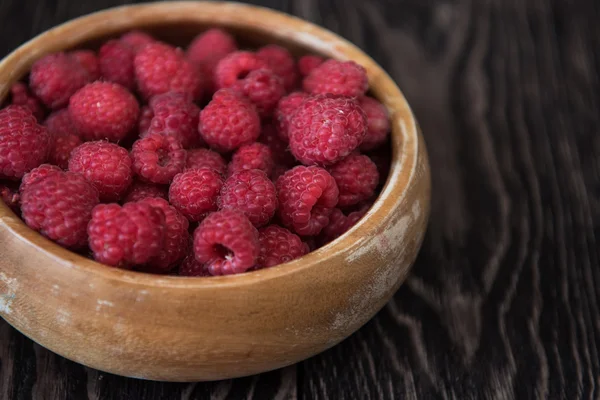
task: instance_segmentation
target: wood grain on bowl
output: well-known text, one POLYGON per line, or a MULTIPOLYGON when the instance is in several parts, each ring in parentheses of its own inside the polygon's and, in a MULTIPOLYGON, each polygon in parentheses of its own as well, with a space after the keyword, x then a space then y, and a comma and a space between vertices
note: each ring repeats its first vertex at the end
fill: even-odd
POLYGON ((368 214, 351 230, 329 245, 287 264, 238 276, 203 278, 162 277, 109 268, 61 248, 28 228, 4 204, 0 204, 0 315, 20 331, 45 347, 79 363, 116 374, 157 380, 180 381, 212 380, 258 373, 291 364, 316 354, 346 338, 371 318, 387 301, 404 280, 420 248, 429 214, 430 182, 428 160, 423 140, 408 104, 395 84, 379 66, 356 47, 326 30, 281 13, 239 4, 174 2, 116 8, 77 19, 46 32, 19 48, 0 63, 0 96, 4 97, 11 84, 25 75, 33 61, 45 54, 74 47, 86 46, 131 29, 146 29, 163 39, 180 45, 203 29, 216 25, 226 28, 250 44, 279 43, 299 53, 313 52, 340 59, 352 59, 367 69, 372 94, 389 109, 392 125, 393 162, 387 184, 368 214))

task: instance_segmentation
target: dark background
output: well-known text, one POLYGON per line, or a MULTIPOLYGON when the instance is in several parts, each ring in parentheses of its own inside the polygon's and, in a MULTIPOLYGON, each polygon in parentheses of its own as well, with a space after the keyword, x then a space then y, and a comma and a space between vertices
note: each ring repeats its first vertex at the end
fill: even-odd
MULTIPOLYGON (((55 355, 28 340, 0 320, 0 399, 9 399, 357 399, 599 399, 599 254, 595 235, 600 233, 600 185, 599 86, 600 26, 599 3, 592 0, 266 0, 254 2, 306 18, 343 35, 376 59, 395 79, 408 98, 422 126, 430 154, 433 179, 432 214, 428 234, 414 271, 392 301, 365 327, 337 347, 297 365, 255 377, 213 383, 166 384, 127 379, 88 369, 55 355)), ((61 22, 98 9, 122 3, 114 0, 1 0, 0 5, 0 53, 1 57, 29 38, 61 22)))

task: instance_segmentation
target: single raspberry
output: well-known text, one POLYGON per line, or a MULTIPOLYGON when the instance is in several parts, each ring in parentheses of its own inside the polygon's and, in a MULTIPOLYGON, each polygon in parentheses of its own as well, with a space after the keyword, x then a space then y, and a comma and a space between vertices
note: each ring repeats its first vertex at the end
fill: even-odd
POLYGON ((121 36, 120 41, 121 41, 132 48, 135 53, 140 49, 147 44, 155 42, 154 38, 148 34, 144 32, 136 30, 133 30, 121 36))
POLYGON ((231 175, 225 182, 223 186, 218 201, 219 209, 236 209, 244 213, 255 226, 259 227, 268 223, 274 215, 278 205, 276 189, 273 183, 263 171, 254 169, 255 170, 242 170, 231 175))
POLYGON ((228 167, 228 171, 229 175, 242 170, 248 170, 255 169, 262 170, 267 176, 271 176, 275 164, 271 150, 266 144, 254 142, 240 147, 233 155, 228 167))
POLYGON ((130 90, 135 89, 134 56, 134 50, 124 42, 119 40, 111 40, 102 45, 99 51, 99 68, 104 79, 118 84, 130 90))
POLYGON ((294 58, 288 50, 277 45, 272 45, 263 46, 256 52, 256 56, 264 61, 273 72, 282 79, 286 91, 290 91, 296 87, 299 77, 294 58))
POLYGON ((367 212, 370 207, 370 205, 350 213, 346 216, 340 209, 336 208, 331 212, 329 224, 322 231, 320 239, 322 244, 324 245, 336 239, 345 233, 359 221, 367 212))
POLYGON ((80 66, 85 70, 88 76, 88 81, 92 82, 100 78, 100 68, 98 58, 95 52, 90 50, 78 50, 68 53, 72 58, 77 61, 80 66))
POLYGON ((249 51, 235 51, 222 58, 215 67, 214 76, 216 85, 218 89, 233 87, 238 81, 245 78, 250 72, 267 67, 266 63, 262 59, 258 58, 256 54, 249 51))
POLYGON ((298 236, 286 229, 276 225, 270 225, 259 230, 260 252, 258 263, 259 268, 266 268, 288 262, 303 256, 309 251, 308 247, 298 236))
POLYGON ((99 202, 98 194, 95 188, 79 174, 68 172, 60 172, 50 174, 25 187, 21 194, 22 215, 27 225, 52 240, 65 247, 72 248, 82 248, 88 240, 86 230, 92 214, 92 210, 99 202))
POLYGON ((47 164, 42 164, 24 175, 21 181, 20 190, 21 194, 29 186, 37 182, 50 175, 59 175, 63 173, 62 169, 55 165, 47 164))
POLYGON ((189 224, 188 220, 165 200, 160 198, 154 198, 148 197, 139 202, 145 203, 162 210, 165 216, 165 235, 163 247, 159 254, 150 260, 147 264, 148 272, 166 272, 172 269, 186 255, 188 248, 189 235, 188 230, 189 224))
POLYGON ((174 176, 183 171, 186 161, 186 152, 182 147, 179 141, 173 137, 156 134, 150 134, 141 139, 137 140, 133 145, 131 155, 133 162, 133 170, 142 180, 160 184, 166 184, 170 183, 174 176))
POLYGON ((48 107, 52 109, 56 109, 61 108, 67 105, 71 96, 90 81, 88 73, 76 60, 62 52, 48 55, 35 62, 31 67, 30 76, 30 87, 34 94, 48 107))
POLYGON ((160 42, 155 42, 144 45, 135 55, 134 62, 135 75, 139 90, 146 99, 156 95, 172 91, 191 94, 192 98, 197 99, 201 97, 202 83, 197 68, 186 59, 182 51, 160 42))
POLYGON ((119 145, 103 141, 96 141, 94 142, 86 142, 72 151, 68 164, 69 171, 82 174, 98 191, 101 201, 106 202, 111 202, 119 200, 127 190, 132 180, 132 163, 127 150, 119 145))
POLYGON ((65 134, 79 136, 78 132, 73 123, 70 115, 67 108, 65 108, 60 110, 52 112, 46 119, 44 123, 50 136, 65 134))
POLYGON ((277 131, 281 139, 287 142, 289 141, 288 128, 289 122, 294 113, 299 107, 309 96, 307 93, 301 92, 294 92, 280 99, 275 110, 274 117, 277 123, 277 131))
POLYGON ((373 152, 367 154, 377 167, 379 174, 380 179, 378 184, 383 185, 387 179, 391 165, 391 155, 388 149, 385 151, 383 149, 373 152))
POLYGON ((27 107, 16 105, 10 105, 0 111, 0 179, 16 180, 22 178, 25 173, 38 166, 46 160, 49 148, 49 136, 45 127, 38 124, 36 119, 27 107))
POLYGON ((365 136, 367 127, 367 120, 365 114, 354 99, 327 95, 317 95, 305 100, 297 109, 290 121, 288 128, 290 148, 293 155, 304 164, 330 165, 339 161, 348 155, 360 145, 365 136))
POLYGON ((385 143, 388 137, 390 129, 390 123, 387 110, 380 102, 373 98, 365 96, 362 96, 359 100, 359 105, 363 110, 367 117, 367 133, 360 147, 361 151, 368 151, 376 148, 385 143))
POLYGON ((227 164, 221 155, 208 149, 199 148, 201 149, 193 149, 187 151, 187 161, 185 170, 201 168, 210 168, 222 175, 226 174, 227 164))
POLYGON ((169 190, 169 202, 178 210, 191 221, 200 221, 209 213, 217 210, 217 201, 223 182, 221 175, 212 169, 208 168, 199 168, 186 171, 175 176, 169 190))
POLYGON ((211 101, 200 113, 199 131, 205 142, 211 147, 222 152, 228 152, 236 149, 245 144, 253 142, 257 139, 260 134, 260 120, 255 108, 244 98, 236 92, 230 89, 221 89, 215 93, 211 101))
POLYGON ((301 57, 298 61, 298 68, 301 76, 304 77, 308 76, 313 70, 322 64, 325 60, 321 57, 313 55, 307 55, 301 57))
POLYGON ((140 109, 140 114, 138 124, 140 137, 146 134, 150 126, 154 114, 152 110, 149 106, 144 105, 140 109))
POLYGON ((161 185, 153 184, 140 181, 134 181, 130 186, 128 191, 124 198, 123 203, 134 202, 139 201, 146 198, 158 198, 167 199, 168 195, 168 187, 161 185))
POLYGON ((18 186, 15 186, 15 183, 9 183, 5 182, 5 183, 0 182, 0 198, 11 210, 17 214, 20 214, 20 197, 19 193, 18 186))
POLYGON ((29 92, 28 88, 25 84, 21 82, 16 82, 11 88, 11 104, 24 106, 28 108, 36 118, 39 122, 43 121, 45 115, 45 111, 43 106, 38 99, 29 92))
POLYGON ((89 245, 96 260, 107 265, 125 268, 135 265, 145 264, 158 255, 164 247, 165 231, 165 215, 161 209, 143 202, 135 202, 120 206, 116 204, 100 204, 93 209, 91 220, 88 227, 89 245))
POLYGON ((135 97, 122 86, 114 83, 98 81, 85 86, 74 94, 69 101, 69 111, 74 125, 81 136, 87 140, 98 140, 105 139, 116 142, 123 140, 136 124, 139 114, 139 105, 135 97))
POLYGON ((258 141, 265 144, 270 148, 275 164, 277 165, 289 167, 293 166, 297 164, 296 160, 289 150, 288 144, 280 138, 274 123, 267 123, 262 127, 262 131, 258 141))
POLYGON ((192 102, 192 99, 186 94, 174 92, 169 92, 164 94, 156 96, 151 99, 149 104, 152 111, 152 118, 148 127, 147 131, 142 134, 142 137, 152 134, 157 133, 168 136, 172 136, 180 142, 184 148, 192 148, 201 145, 201 139, 198 128, 200 108, 192 102))
POLYGON ((67 169, 68 167, 69 159, 73 150, 82 144, 81 138, 77 135, 69 132, 63 133, 57 133, 50 135, 50 148, 48 156, 48 162, 56 165, 63 169, 67 169))
POLYGON ((379 174, 376 165, 367 156, 356 153, 350 155, 329 168, 329 171, 335 180, 339 190, 339 196, 338 207, 344 207, 354 205, 369 198, 374 195, 377 186, 379 182, 379 174))
POLYGON ((202 221, 194 233, 194 253, 197 261, 205 264, 211 275, 227 275, 245 272, 256 264, 260 250, 258 232, 245 215, 237 210, 223 210, 211 214, 202 221))
POLYGON ((271 116, 278 102, 285 93, 282 79, 269 69, 259 69, 250 72, 244 79, 239 80, 233 87, 240 92, 254 104, 260 116, 264 118, 271 116))
POLYGON ((195 258, 193 252, 192 252, 186 256, 182 262, 179 268, 179 276, 202 277, 207 277, 212 276, 207 269, 203 263, 199 263, 195 258))
POLYGON ((333 177, 324 169, 314 166, 307 167, 303 166, 297 166, 287 172, 277 180, 276 185, 279 203, 279 214, 283 224, 293 230, 298 234, 307 236, 316 235, 329 223, 329 215, 338 202, 339 191, 333 177))
POLYGON ((340 61, 331 59, 324 62, 313 70, 303 81, 303 87, 306 92, 313 94, 329 94, 353 97, 358 97, 364 95, 368 88, 368 81, 365 69, 361 66, 352 61, 340 61))

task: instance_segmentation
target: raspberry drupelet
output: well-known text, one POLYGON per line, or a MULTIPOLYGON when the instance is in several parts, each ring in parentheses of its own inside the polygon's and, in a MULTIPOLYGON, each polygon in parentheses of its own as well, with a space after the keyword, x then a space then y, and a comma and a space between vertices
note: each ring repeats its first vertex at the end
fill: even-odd
POLYGON ((131 157, 133 161, 133 171, 144 181, 160 184, 167 184, 171 182, 174 176, 183 171, 185 166, 187 153, 178 140, 171 136, 160 135, 155 133, 138 140, 134 143, 131 152, 131 157))
POLYGON ((200 221, 209 213, 217 210, 217 200, 223 184, 222 176, 217 172, 210 168, 199 168, 186 171, 175 176, 169 189, 169 202, 178 210, 191 221, 200 221))
POLYGON ((298 236, 286 229, 277 225, 270 225, 259 230, 260 253, 257 264, 258 268, 266 268, 270 267, 294 260, 308 253, 308 246, 298 236))
POLYGON ((329 172, 335 180, 339 190, 339 196, 338 207, 344 207, 355 205, 372 197, 379 182, 379 175, 377 167, 369 157, 356 153, 354 153, 329 168, 329 172))

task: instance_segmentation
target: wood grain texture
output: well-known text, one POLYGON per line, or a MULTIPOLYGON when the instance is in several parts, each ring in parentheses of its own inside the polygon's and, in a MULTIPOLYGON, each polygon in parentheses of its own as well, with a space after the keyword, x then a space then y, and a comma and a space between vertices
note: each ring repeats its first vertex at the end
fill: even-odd
MULTIPOLYGON (((599 309, 600 265, 596 235, 600 233, 600 83, 597 76, 600 69, 600 6, 592 0, 381 0, 366 2, 355 0, 265 0, 252 2, 289 12, 335 30, 367 51, 394 77, 407 96, 423 128, 429 150, 433 182, 432 216, 425 244, 412 276, 383 311, 355 335, 322 355, 283 370, 244 379, 203 384, 162 384, 121 378, 90 370, 65 360, 37 346, 0 321, 0 398, 14 399, 528 399, 599 399, 600 319, 599 309)), ((0 3, 1 56, 36 34, 60 22, 119 2, 6 0, 0 3)))

